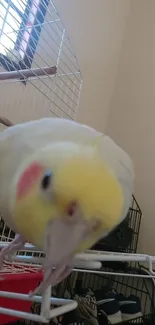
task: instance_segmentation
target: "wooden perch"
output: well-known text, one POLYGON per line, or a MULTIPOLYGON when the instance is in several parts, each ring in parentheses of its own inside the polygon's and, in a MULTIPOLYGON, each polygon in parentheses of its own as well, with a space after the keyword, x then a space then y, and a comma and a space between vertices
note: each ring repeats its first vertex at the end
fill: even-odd
POLYGON ((13 126, 13 123, 7 119, 8 118, 2 117, 0 115, 0 123, 8 127, 13 126))
POLYGON ((17 79, 27 79, 31 77, 39 76, 43 76, 47 74, 48 75, 55 75, 57 71, 57 67, 55 66, 53 67, 45 67, 41 68, 27 69, 15 71, 1 72, 0 75, 0 81, 4 80, 17 79))

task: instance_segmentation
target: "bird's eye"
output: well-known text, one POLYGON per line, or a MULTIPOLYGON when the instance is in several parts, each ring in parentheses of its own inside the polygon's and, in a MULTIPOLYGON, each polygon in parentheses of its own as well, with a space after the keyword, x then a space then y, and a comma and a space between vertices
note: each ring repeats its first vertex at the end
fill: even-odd
POLYGON ((46 172, 46 173, 43 178, 41 184, 42 189, 45 190, 46 190, 50 187, 51 183, 52 173, 50 172, 46 172))

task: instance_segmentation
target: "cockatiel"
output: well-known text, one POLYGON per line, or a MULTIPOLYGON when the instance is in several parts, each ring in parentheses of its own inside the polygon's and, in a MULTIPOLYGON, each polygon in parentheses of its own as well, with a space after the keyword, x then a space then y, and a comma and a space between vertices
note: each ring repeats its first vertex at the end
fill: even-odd
POLYGON ((74 255, 91 247, 102 237, 106 235, 123 220, 130 205, 133 188, 133 181, 134 177, 132 163, 128 155, 108 137, 87 126, 66 119, 54 118, 46 118, 13 126, 0 133, 0 210, 7 225, 17 234, 14 240, 0 252, 1 263, 9 252, 9 254, 23 248, 24 243, 28 241, 45 252, 46 256, 43 281, 35 293, 43 293, 50 284, 55 285, 71 272, 74 255))

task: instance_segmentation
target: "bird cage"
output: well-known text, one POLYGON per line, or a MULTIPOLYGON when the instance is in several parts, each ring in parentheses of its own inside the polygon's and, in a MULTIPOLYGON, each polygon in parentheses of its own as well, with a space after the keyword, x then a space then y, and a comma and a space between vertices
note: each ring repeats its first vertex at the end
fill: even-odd
MULTIPOLYGON (((0 116, 1 130, 14 124, 45 117, 62 117, 75 120, 81 91, 82 79, 79 66, 69 38, 55 6, 51 0, 0 0, 0 116)), ((44 295, 31 297, 29 295, 29 291, 34 289, 42 279, 42 272, 41 268, 44 261, 44 254, 31 245, 26 243, 23 251, 19 252, 13 257, 13 261, 6 261, 0 275, 3 279, 0 283, 0 324, 5 324, 14 321, 18 318, 47 323, 52 318, 70 311, 77 307, 77 302, 70 298, 68 299, 56 298, 51 297, 51 287, 49 287, 44 295), (30 312, 32 302, 36 302, 41 304, 41 310, 39 315, 30 312), (50 307, 52 304, 52 311, 50 307)), ((76 270, 103 275, 108 274, 111 276, 116 274, 121 276, 121 271, 116 270, 116 272, 102 269, 102 263, 106 261, 115 261, 133 262, 137 261, 147 264, 149 269, 149 274, 141 274, 128 272, 122 275, 130 277, 132 276, 143 277, 155 277, 153 269, 153 264, 155 261, 155 257, 146 255, 91 250, 86 252, 75 257, 74 266, 76 270)), ((1 220, 0 227, 0 248, 5 247, 9 241, 13 239, 15 234, 1 220)))
POLYGON ((0 0, 0 93, 1 103, 0 114, 8 118, 14 123, 19 123, 44 117, 63 117, 75 120, 79 100, 82 81, 80 70, 76 57, 66 30, 54 5, 51 0, 0 0))

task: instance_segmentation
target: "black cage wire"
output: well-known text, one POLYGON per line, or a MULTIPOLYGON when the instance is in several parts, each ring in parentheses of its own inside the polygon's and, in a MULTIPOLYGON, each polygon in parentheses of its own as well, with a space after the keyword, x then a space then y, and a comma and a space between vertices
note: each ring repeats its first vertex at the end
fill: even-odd
MULTIPOLYGON (((123 320, 118 323, 116 319, 112 324, 120 324, 135 323, 152 325, 155 324, 154 313, 154 284, 152 280, 138 277, 133 277, 106 275, 91 274, 83 272, 76 272, 67 279, 63 288, 64 297, 69 297, 73 299, 77 299, 79 304, 76 310, 62 316, 61 325, 68 325, 72 323, 83 324, 94 324, 98 325, 105 324, 111 324, 111 323, 106 315, 99 316, 102 309, 102 303, 98 305, 97 301, 106 297, 106 294, 110 292, 117 293, 117 295, 123 295, 123 297, 135 297, 139 299, 140 305, 140 316, 134 315, 134 314, 129 316, 131 317, 127 320, 123 320)), ((145 274, 144 270, 140 270, 137 262, 132 268, 128 266, 127 272, 133 274, 133 273, 138 274, 145 274)), ((62 285, 59 285, 59 290, 55 293, 62 296, 62 285)))
POLYGON ((92 249, 99 250, 118 252, 121 252, 136 253, 138 242, 139 233, 142 214, 142 212, 134 196, 132 198, 132 203, 130 208, 129 209, 127 216, 121 224, 110 234, 105 238, 99 241, 92 249))
MULTIPOLYGON (((54 288, 52 288, 52 295, 58 297, 70 298, 78 301, 78 305, 77 309, 51 320, 50 324, 64 325, 77 324, 81 325, 88 324, 94 325, 123 324, 128 324, 132 323, 136 324, 155 325, 155 319, 154 315, 155 307, 155 301, 154 297, 155 293, 154 288, 154 282, 152 279, 148 278, 111 274, 99 274, 95 271, 87 272, 83 272, 83 270, 78 270, 73 272, 68 278, 54 288), (124 297, 123 299, 131 297, 139 303, 139 313, 128 315, 129 316, 127 320, 122 318, 120 322, 116 319, 111 322, 106 314, 102 309, 102 300, 108 297, 109 293, 115 295, 115 297, 120 296, 124 297)), ((97 243, 93 249, 98 249, 102 250, 127 252, 132 253, 136 253, 142 213, 138 204, 134 196, 133 197, 133 201, 126 218, 113 233, 110 234, 108 238, 97 243)), ((147 271, 137 263, 109 262, 103 262, 101 270, 108 271, 119 271, 130 274, 141 275, 148 275, 147 271)), ((40 313, 40 305, 35 302, 32 306, 32 312, 36 313, 40 313)), ((33 324, 34 322, 30 322, 26 321, 26 324, 33 324)), ((21 320, 17 322, 21 324, 21 320)))

